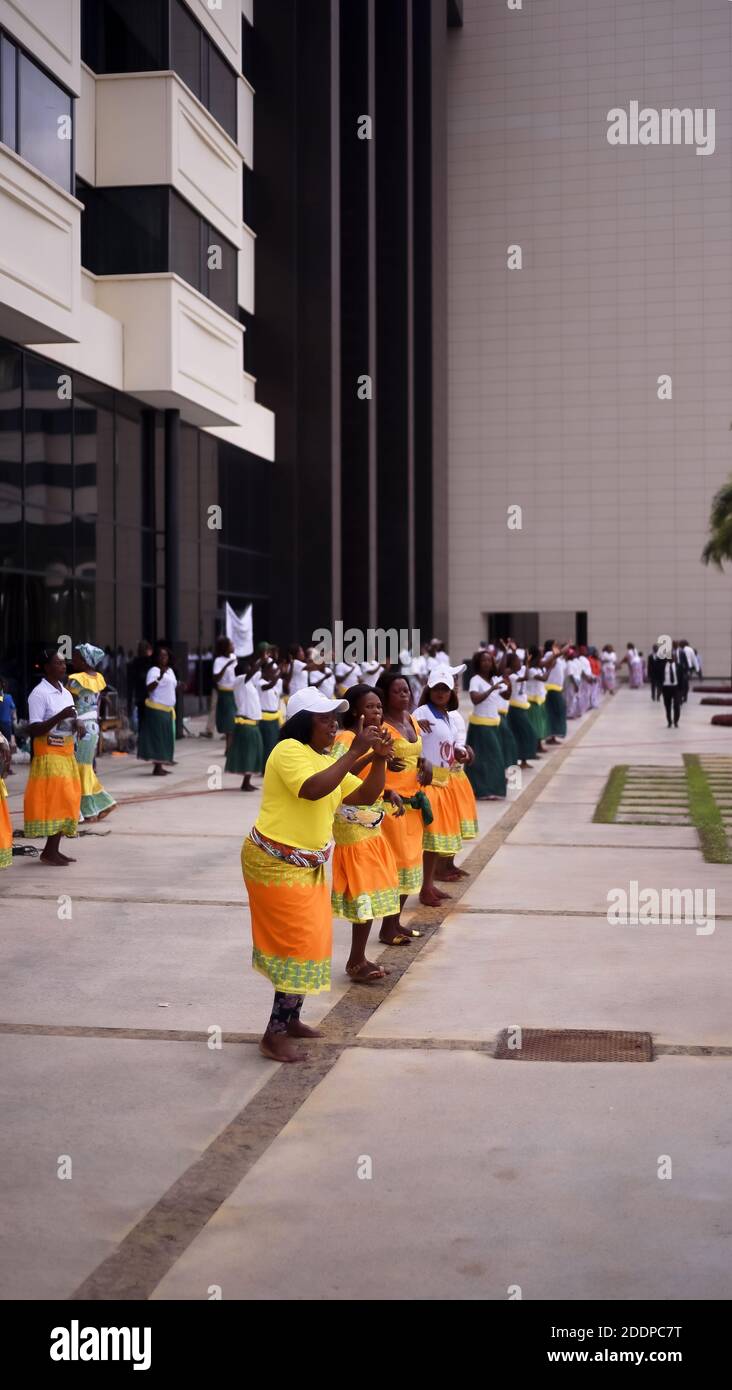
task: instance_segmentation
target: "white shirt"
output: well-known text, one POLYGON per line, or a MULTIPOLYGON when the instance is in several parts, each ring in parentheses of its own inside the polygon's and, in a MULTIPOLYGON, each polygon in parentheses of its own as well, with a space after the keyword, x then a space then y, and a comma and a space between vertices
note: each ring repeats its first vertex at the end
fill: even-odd
POLYGON ((257 721, 261 719, 262 712, 259 695, 255 682, 256 676, 249 681, 244 674, 234 679, 233 691, 236 708, 238 716, 257 721))
POLYGON ((213 676, 217 677, 220 673, 225 672, 224 676, 218 685, 218 690, 233 690, 234 676, 237 660, 236 655, 218 657, 214 660, 213 669, 213 676))
MULTIPOLYGON (((44 677, 30 693, 28 699, 29 723, 43 723, 52 716, 74 704, 72 698, 67 690, 58 688, 44 677)), ((68 735, 72 732, 68 721, 64 720, 48 733, 53 734, 68 735)))
POLYGON ((699 668, 697 658, 693 648, 690 646, 685 646, 683 650, 688 662, 690 671, 698 672, 699 668))
POLYGON ((380 663, 374 662, 365 662, 362 667, 362 680, 364 684, 374 687, 380 675, 384 668, 380 663))
POLYGON ((455 747, 464 748, 467 746, 466 741, 467 733, 465 721, 462 715, 459 711, 451 711, 448 715, 453 730, 455 747))
POLYGON ((666 660, 664 663, 664 668, 663 683, 664 687, 670 686, 673 687, 678 687, 679 683, 677 676, 675 662, 672 660, 666 660))
MULTIPOLYGON (((157 703, 172 707, 176 705, 177 682, 175 674, 171 669, 167 668, 153 691, 147 691, 147 697, 157 703)), ((146 677, 146 687, 162 675, 159 666, 153 666, 148 671, 146 677)))
POLYGON ((592 676, 592 668, 588 657, 583 655, 578 657, 578 661, 580 666, 580 671, 583 672, 590 677, 592 676))
POLYGON ((545 683, 542 668, 534 667, 529 669, 527 685, 527 696, 543 696, 545 692, 545 683))
POLYGON ((289 692, 290 696, 294 695, 307 686, 308 680, 308 674, 306 670, 306 664, 298 659, 294 659, 292 663, 292 669, 289 684, 289 692))
POLYGON ((567 662, 564 657, 559 656, 548 673, 546 680, 548 684, 555 685, 561 690, 563 686, 567 669, 567 662))
POLYGON ((414 717, 418 724, 421 720, 432 721, 432 730, 426 733, 422 730, 422 741, 423 755, 436 767, 451 767, 455 761, 454 751, 455 737, 454 727, 449 720, 440 717, 427 705, 421 705, 414 711, 414 717))
POLYGON ((525 704, 526 700, 526 667, 522 666, 518 672, 511 673, 509 677, 512 693, 511 698, 525 704))
POLYGON ((601 652, 601 662, 602 666, 615 666, 617 659, 615 651, 609 652, 601 652))
POLYGON ((262 712, 277 712, 279 708, 283 685, 282 681, 279 677, 271 689, 264 689, 265 676, 259 670, 254 676, 251 683, 256 686, 262 712))
POLYGON ((361 669, 357 663, 352 665, 344 662, 336 664, 335 672, 338 682, 344 689, 351 689, 362 681, 361 669))
POLYGON ((324 671, 312 671, 308 673, 308 684, 317 688, 318 690, 325 698, 332 699, 335 691, 335 677, 330 667, 326 667, 324 671))
POLYGON ((572 679, 580 686, 582 669, 579 657, 574 657, 567 664, 567 674, 572 679))
POLYGON ((475 693, 486 692, 485 699, 473 705, 473 711, 478 718, 497 718, 501 711, 502 706, 507 707, 505 699, 500 688, 489 693, 489 683, 483 677, 476 675, 470 679, 469 691, 475 693))

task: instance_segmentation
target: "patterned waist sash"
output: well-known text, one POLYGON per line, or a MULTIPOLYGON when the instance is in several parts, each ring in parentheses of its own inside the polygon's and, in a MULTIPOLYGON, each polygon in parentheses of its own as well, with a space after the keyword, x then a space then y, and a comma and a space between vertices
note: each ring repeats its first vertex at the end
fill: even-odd
POLYGON ((423 823, 426 826, 432 823, 434 818, 431 805, 425 792, 420 790, 410 797, 402 796, 403 805, 421 812, 423 823))
POLYGON ((433 767, 432 781, 435 786, 442 787, 448 785, 449 781, 450 771, 450 767, 433 767))
POLYGON ((332 845, 328 844, 321 850, 308 850, 303 848, 288 846, 271 840, 260 832, 254 825, 250 832, 250 839, 261 850, 273 858, 300 868, 314 869, 328 862, 332 845))

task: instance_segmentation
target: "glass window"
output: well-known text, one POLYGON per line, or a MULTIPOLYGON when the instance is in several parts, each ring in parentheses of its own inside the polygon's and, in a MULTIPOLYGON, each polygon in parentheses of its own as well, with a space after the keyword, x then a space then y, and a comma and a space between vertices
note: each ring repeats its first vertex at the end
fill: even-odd
POLYGON ((21 52, 19 56, 18 76, 19 80, 19 112, 18 151, 22 157, 65 189, 71 190, 73 173, 72 98, 56 83, 21 52))
POLYGON ((75 375, 74 382, 74 510, 76 516, 86 519, 98 516, 111 519, 114 514, 114 394, 75 375))
POLYGON ((142 409, 129 399, 116 396, 116 471, 115 476, 116 520, 123 525, 139 527, 144 523, 143 512, 143 472, 142 467, 144 440, 144 418, 142 409))
POLYGON ((200 28, 184 5, 178 0, 174 0, 171 10, 170 51, 170 66, 182 79, 195 95, 202 99, 202 78, 201 73, 202 53, 201 44, 203 36, 200 28))
POLYGON ((16 66, 17 50, 4 34, 0 38, 0 140, 12 149, 16 150, 16 66))
POLYGON ((202 222, 197 213, 181 198, 173 192, 170 199, 170 259, 169 268, 196 288, 202 289, 202 222))
POLYGON ((251 85, 255 86, 255 70, 254 66, 255 54, 255 28, 249 23, 247 16, 242 15, 242 73, 251 85))
POLYGON ((168 268, 168 190, 160 186, 93 188, 87 186, 81 190, 85 208, 82 218, 82 265, 99 275, 116 274, 138 274, 162 272, 168 268))
POLYGON ((237 137, 237 106, 238 102, 237 81, 235 74, 220 54, 215 44, 207 39, 208 57, 208 93, 205 103, 213 117, 235 141, 237 137))
POLYGON ((232 316, 237 317, 238 284, 237 253, 235 247, 224 238, 211 226, 205 225, 205 265, 206 278, 202 286, 203 292, 216 304, 232 316))
POLYGON ((100 73, 160 70, 167 68, 167 0, 82 0, 82 58, 93 71, 100 73))
POLYGON ((42 515, 47 511, 72 514, 73 485, 71 455, 72 401, 58 394, 65 391, 63 368, 26 355, 25 363, 25 501, 42 515))
POLYGON ((0 567, 23 566, 22 489, 22 462, 21 353, 15 349, 0 343, 0 567))
POLYGON ((254 198, 254 173, 245 165, 243 165, 243 221, 254 231, 256 232, 254 198))

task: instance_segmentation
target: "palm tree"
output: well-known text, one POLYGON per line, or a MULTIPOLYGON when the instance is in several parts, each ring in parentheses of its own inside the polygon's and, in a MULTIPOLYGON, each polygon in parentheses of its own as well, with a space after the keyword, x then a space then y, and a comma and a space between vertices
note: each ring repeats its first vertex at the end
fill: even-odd
POLYGON ((703 550, 701 558, 705 565, 713 564, 722 572, 725 562, 732 564, 732 474, 727 482, 718 490, 712 501, 709 524, 709 538, 703 550))

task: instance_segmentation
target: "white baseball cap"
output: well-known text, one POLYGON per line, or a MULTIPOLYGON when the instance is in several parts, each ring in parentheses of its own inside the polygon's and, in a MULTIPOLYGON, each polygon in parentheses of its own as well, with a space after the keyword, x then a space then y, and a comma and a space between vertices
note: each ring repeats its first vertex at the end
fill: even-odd
POLYGON ((447 666, 437 666, 433 668, 429 675, 427 683, 429 688, 433 688, 438 685, 445 685, 450 689, 454 689, 454 676, 460 675, 466 668, 464 663, 461 666, 454 668, 447 666))
POLYGON ((323 714, 347 710, 349 706, 347 700, 331 700, 322 695, 315 687, 305 687, 291 697, 287 705, 287 719, 304 710, 317 714, 323 714))

